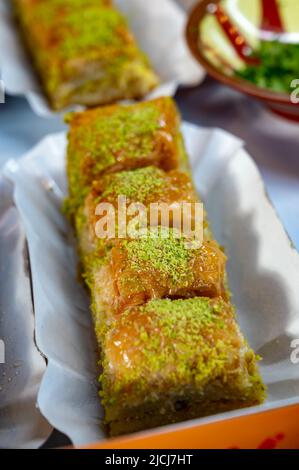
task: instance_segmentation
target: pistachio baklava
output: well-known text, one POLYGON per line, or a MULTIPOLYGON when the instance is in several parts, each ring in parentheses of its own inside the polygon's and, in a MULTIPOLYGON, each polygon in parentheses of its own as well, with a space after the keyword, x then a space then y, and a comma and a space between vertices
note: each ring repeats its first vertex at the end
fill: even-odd
POLYGON ((182 300, 158 299, 137 307, 132 307, 115 318, 108 331, 98 326, 97 335, 102 345, 102 355, 103 373, 101 377, 102 389, 101 395, 110 432, 113 436, 137 431, 235 409, 259 404, 265 399, 265 391, 257 367, 256 356, 245 340, 236 321, 234 309, 220 298, 213 299, 196 297, 182 300))
POLYGON ((67 204, 70 218, 74 215, 90 191, 92 183, 101 180, 102 175, 150 166, 155 166, 166 171, 177 169, 187 170, 187 157, 182 136, 180 130, 180 117, 172 99, 167 97, 131 105, 115 105, 94 109, 79 113, 72 113, 67 116, 66 120, 70 127, 68 137, 67 164, 67 171, 69 186, 69 196, 67 204))
MULTIPOLYGON (((68 156, 69 197, 66 204, 66 210, 75 227, 84 277, 91 294, 94 325, 99 346, 102 373, 100 378, 102 403, 105 411, 105 421, 110 435, 118 435, 261 403, 265 397, 265 389, 257 367, 258 358, 245 340, 238 325, 234 308, 231 304, 226 272, 226 256, 212 235, 205 212, 191 212, 192 223, 199 217, 202 228, 200 243, 179 230, 171 217, 168 225, 158 218, 153 226, 148 218, 139 223, 138 230, 126 233, 120 237, 118 232, 104 237, 98 235, 97 228, 100 217, 99 205, 110 206, 115 217, 115 227, 119 218, 119 198, 124 196, 126 209, 132 204, 141 205, 147 210, 153 204, 179 205, 185 203, 202 204, 193 185, 180 128, 179 115, 171 99, 163 98, 150 102, 126 106, 114 106, 75 114, 70 117, 68 156)), ((129 226, 127 214, 123 222, 129 226)))

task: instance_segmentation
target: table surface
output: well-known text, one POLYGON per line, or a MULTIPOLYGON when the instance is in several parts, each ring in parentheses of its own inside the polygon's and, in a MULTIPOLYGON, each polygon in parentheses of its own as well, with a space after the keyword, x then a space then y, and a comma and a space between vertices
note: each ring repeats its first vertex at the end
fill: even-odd
MULTIPOLYGON (((217 83, 212 78, 206 78, 203 84, 195 88, 181 90, 177 93, 176 98, 184 120, 203 126, 212 127, 221 127, 243 139, 247 149, 255 161, 264 179, 267 191, 286 229, 298 250, 299 247, 299 125, 277 117, 256 101, 217 83)), ((60 118, 45 119, 35 116, 24 99, 7 97, 5 104, 0 105, 0 168, 9 158, 18 158, 32 147, 47 134, 63 130, 65 127, 60 118)), ((63 436, 56 431, 45 446, 50 447, 65 445, 70 442, 63 436)))

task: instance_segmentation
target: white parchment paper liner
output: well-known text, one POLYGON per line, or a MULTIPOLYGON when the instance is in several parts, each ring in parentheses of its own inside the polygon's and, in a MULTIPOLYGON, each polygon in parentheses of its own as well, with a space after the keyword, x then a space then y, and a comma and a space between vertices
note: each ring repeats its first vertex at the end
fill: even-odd
MULTIPOLYGON (((251 345, 264 357, 261 367, 262 374, 269 389, 268 401, 260 410, 299 401, 299 366, 291 363, 291 340, 299 337, 299 301, 298 290, 299 268, 299 255, 292 246, 265 194, 262 181, 255 165, 242 146, 242 142, 224 131, 201 129, 185 123, 183 129, 197 186, 206 202, 216 237, 225 246, 229 259, 229 277, 242 328, 251 345)), ((49 365, 43 379, 38 398, 39 408, 52 425, 66 434, 78 445, 104 439, 104 434, 101 429, 102 412, 97 394, 97 369, 95 365, 97 357, 86 293, 77 281, 77 263, 69 237, 70 229, 60 211, 61 202, 66 191, 65 162, 65 134, 49 136, 17 163, 12 160, 6 167, 6 173, 15 185, 15 201, 25 225, 29 246, 33 278, 37 344, 48 359, 49 365)), ((243 415, 251 410, 233 411, 220 416, 225 417, 243 415)))
MULTIPOLYGON (((115 3, 126 16, 133 31, 141 47, 148 55, 161 80, 161 85, 146 98, 168 95, 173 96, 179 85, 190 86, 199 84, 205 76, 203 69, 195 62, 190 53, 184 39, 186 18, 185 12, 172 0, 115 0, 115 3)), ((13 20, 8 0, 0 0, 0 69, 7 93, 13 95, 24 95, 35 112, 40 116, 47 117, 55 115, 50 109, 38 82, 20 39, 13 20)))
POLYGON ((17 210, 14 206, 12 196, 12 187, 0 176, 0 320, 0 338, 5 344, 5 355, 0 357, 0 448, 36 448, 43 444, 53 429, 43 417, 36 406, 37 397, 42 377, 46 369, 46 362, 37 350, 34 341, 34 321, 30 282, 26 240, 23 225, 17 210))

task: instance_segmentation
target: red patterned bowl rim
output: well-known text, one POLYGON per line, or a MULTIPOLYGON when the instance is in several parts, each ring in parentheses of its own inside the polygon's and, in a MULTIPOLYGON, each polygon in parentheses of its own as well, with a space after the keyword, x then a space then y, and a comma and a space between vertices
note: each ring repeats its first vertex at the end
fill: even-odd
POLYGON ((201 22, 207 13, 207 6, 211 3, 218 3, 222 0, 202 0, 193 7, 189 16, 186 29, 186 40, 191 51, 196 60, 206 69, 209 74, 217 80, 229 86, 249 95, 264 101, 288 105, 293 107, 298 105, 292 103, 288 94, 280 93, 261 88, 247 81, 237 77, 227 75, 223 72, 211 64, 205 57, 199 45, 198 41, 199 37, 198 32, 198 27, 201 22))

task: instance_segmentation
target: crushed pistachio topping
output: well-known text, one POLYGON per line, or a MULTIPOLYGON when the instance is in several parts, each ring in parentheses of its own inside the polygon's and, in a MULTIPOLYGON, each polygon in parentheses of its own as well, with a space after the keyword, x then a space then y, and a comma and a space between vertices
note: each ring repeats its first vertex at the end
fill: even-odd
POLYGON ((108 338, 121 353, 122 349, 122 334, 126 334, 126 325, 130 325, 128 333, 129 343, 124 337, 127 359, 111 375, 109 357, 104 359, 104 374, 100 377, 103 387, 102 397, 104 404, 111 405, 115 399, 125 403, 130 397, 140 401, 157 399, 157 383, 159 393, 164 393, 171 388, 173 395, 188 385, 194 390, 204 390, 205 385, 217 380, 221 383, 234 382, 235 393, 242 389, 242 396, 253 394, 263 396, 264 390, 255 363, 255 354, 239 336, 239 330, 234 318, 234 310, 221 299, 194 298, 182 300, 155 300, 138 309, 132 308, 121 315, 111 327, 108 338), (240 347, 244 348, 245 362, 240 361, 240 347), (243 385, 242 376, 247 382, 247 387, 243 385), (133 362, 129 361, 132 356, 133 362))
POLYGON ((100 46, 112 48, 119 51, 127 45, 133 45, 136 51, 136 46, 128 32, 128 28, 127 23, 123 15, 108 2, 96 0, 90 0, 86 1, 78 0, 73 1, 49 0, 43 0, 36 3, 34 12, 36 20, 42 22, 44 26, 52 29, 55 24, 55 31, 53 28, 53 37, 55 40, 56 49, 63 58, 68 59, 75 58, 84 55, 92 56, 93 54, 100 46))
MULTIPOLYGON (((140 160, 148 158, 154 150, 155 140, 155 133, 166 125, 159 119, 160 113, 155 103, 148 103, 144 105, 115 107, 111 112, 91 111, 87 120, 75 129, 73 138, 71 129, 68 152, 68 173, 70 190, 74 205, 80 205, 87 194, 90 181, 98 176, 105 170, 112 166, 117 162, 121 163, 132 160, 140 160), (81 167, 88 160, 88 171, 81 167)), ((71 116, 67 116, 68 121, 71 116)))
POLYGON ((104 184, 105 189, 100 198, 107 199, 112 196, 114 198, 120 196, 124 196, 132 200, 144 203, 151 193, 161 193, 165 184, 165 176, 163 171, 155 167, 146 167, 140 169, 122 172, 111 175, 105 177, 104 184))
POLYGON ((193 298, 189 299, 180 299, 173 301, 169 299, 155 300, 151 301, 145 306, 141 308, 141 310, 148 313, 152 312, 162 319, 165 324, 169 323, 171 325, 178 322, 182 319, 189 321, 195 321, 196 324, 206 325, 214 321, 221 313, 225 304, 220 300, 213 302, 209 299, 205 298, 193 298))
POLYGON ((174 229, 170 229, 163 227, 149 230, 137 240, 124 241, 123 246, 128 257, 130 267, 136 271, 141 271, 146 267, 159 271, 163 275, 167 277, 172 284, 180 283, 181 286, 185 280, 186 285, 192 278, 193 274, 190 270, 189 264, 193 254, 191 249, 186 248, 186 240, 182 237, 178 237, 174 229))
POLYGON ((85 135, 84 144, 89 151, 92 157, 101 155, 97 163, 97 170, 105 169, 109 165, 114 162, 115 157, 120 162, 131 158, 136 159, 141 159, 147 157, 154 149, 154 133, 159 129, 163 127, 159 121, 159 110, 153 105, 139 107, 129 107, 123 106, 115 109, 115 112, 109 116, 105 115, 98 115, 95 120, 88 125, 88 128, 83 130, 85 135))
POLYGON ((111 8, 102 8, 97 6, 77 10, 73 9, 65 19, 65 27, 69 28, 68 34, 66 34, 62 43, 61 48, 63 55, 69 58, 78 56, 84 53, 96 48, 100 45, 118 48, 122 47, 124 43, 124 35, 120 33, 122 29, 127 27, 126 21, 122 15, 116 10, 111 8))

